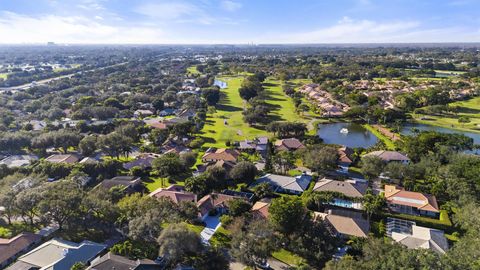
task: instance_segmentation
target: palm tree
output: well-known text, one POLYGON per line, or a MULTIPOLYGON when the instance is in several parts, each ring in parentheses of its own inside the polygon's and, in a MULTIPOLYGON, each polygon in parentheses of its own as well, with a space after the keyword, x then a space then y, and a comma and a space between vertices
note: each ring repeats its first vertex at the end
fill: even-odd
POLYGON ((366 194, 363 199, 363 208, 367 214, 368 221, 370 222, 371 216, 378 213, 382 210, 386 203, 385 199, 383 196, 370 194, 366 194))

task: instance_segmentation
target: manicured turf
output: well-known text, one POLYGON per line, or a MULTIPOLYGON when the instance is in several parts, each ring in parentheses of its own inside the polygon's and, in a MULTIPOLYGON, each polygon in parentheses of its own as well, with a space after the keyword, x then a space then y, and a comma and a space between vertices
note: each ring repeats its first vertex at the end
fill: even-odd
POLYGON ((272 121, 290 121, 292 122, 305 120, 296 113, 294 104, 292 99, 288 96, 284 94, 282 87, 282 83, 277 80, 269 79, 265 81, 265 90, 268 96, 267 103, 271 105, 273 109, 270 115, 272 115, 272 121))
POLYGON ((145 187, 150 191, 148 192, 152 192, 157 189, 160 188, 168 187, 170 184, 167 178, 163 178, 163 180, 159 177, 150 177, 148 181, 144 181, 145 187))
POLYGON ((222 226, 220 226, 209 241, 212 245, 217 247, 228 248, 230 245, 231 238, 230 233, 231 232, 222 226))
POLYGON ((205 147, 225 147, 225 143, 228 141, 237 141, 247 139, 251 139, 257 136, 263 135, 267 135, 267 132, 250 126, 243 121, 243 107, 246 105, 240 96, 238 90, 243 80, 243 77, 219 77, 220 80, 227 82, 228 87, 222 90, 222 96, 215 113, 207 115, 207 121, 202 131, 201 136, 206 140, 205 147))
MULTIPOLYGON (((244 78, 243 76, 225 76, 217 79, 227 82, 228 87, 222 90, 222 96, 215 113, 209 114, 201 135, 206 141, 203 147, 225 147, 226 141, 237 141, 247 139, 251 139, 255 137, 265 135, 269 136, 273 135, 264 130, 250 126, 243 121, 243 108, 248 105, 240 96, 238 91, 244 78)), ((307 124, 311 123, 316 120, 309 116, 301 116, 297 113, 292 99, 288 96, 284 94, 281 81, 269 77, 265 82, 266 101, 271 107, 270 117, 269 121, 290 121, 303 122, 307 124)), ((309 81, 305 80, 296 80, 294 83, 301 85, 309 81)))
POLYGON ((8 73, 0 73, 0 79, 2 79, 6 80, 7 78, 8 73))
POLYGON ((373 134, 380 140, 385 143, 386 147, 390 150, 395 150, 396 147, 394 142, 380 132, 376 129, 370 125, 366 124, 362 125, 365 129, 369 131, 373 134))
POLYGON ((199 235, 200 235, 200 234, 203 230, 206 227, 202 225, 197 225, 185 223, 185 224, 189 229, 193 231, 199 235))
POLYGON ((192 66, 187 68, 187 72, 193 75, 197 75, 201 74, 198 70, 196 66, 192 66))
POLYGON ((294 265, 298 265, 305 261, 304 259, 295 254, 284 249, 279 249, 281 250, 272 253, 272 257, 280 261, 292 266, 294 265))
POLYGON ((416 121, 420 123, 433 125, 463 131, 476 132, 480 132, 480 97, 476 97, 465 101, 460 101, 454 102, 449 104, 449 106, 457 106, 460 108, 459 113, 455 115, 451 114, 446 115, 436 116, 427 115, 428 120, 421 120, 420 118, 425 116, 423 115, 413 115, 416 121), (458 118, 462 116, 469 117, 471 122, 463 124, 458 122, 458 118))

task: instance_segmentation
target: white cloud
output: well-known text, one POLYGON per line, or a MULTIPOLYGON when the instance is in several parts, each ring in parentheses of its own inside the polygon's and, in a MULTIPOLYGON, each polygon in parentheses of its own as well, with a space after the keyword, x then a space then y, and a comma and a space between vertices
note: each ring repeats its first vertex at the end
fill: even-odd
POLYGON ((228 0, 224 0, 223 2, 222 0, 220 4, 223 9, 231 12, 240 9, 242 6, 242 4, 240 3, 228 0))
POLYGON ((49 15, 33 17, 10 12, 0 12, 0 36, 2 36, 1 43, 25 43, 54 41, 60 43, 159 43, 163 43, 165 38, 163 33, 158 27, 138 26, 133 26, 129 27, 104 24, 86 17, 80 16, 71 16, 65 17, 53 15, 49 15))
POLYGON ((78 5, 77 3, 77 7, 88 11, 96 11, 103 10, 105 9, 101 3, 101 0, 82 0, 81 2, 80 0, 78 5))
POLYGON ((177 3, 148 3, 140 6, 135 9, 137 13, 148 16, 154 18, 166 20, 177 19, 186 16, 192 16, 201 11, 194 5, 187 3, 175 2, 177 3))
POLYGON ((420 22, 416 21, 393 21, 381 22, 369 20, 354 20, 348 17, 344 17, 334 25, 327 27, 320 28, 315 30, 290 34, 272 34, 260 39, 258 42, 262 43, 368 43, 431 42, 472 42, 479 41, 477 36, 476 36, 466 29, 462 28, 439 28, 433 29, 423 28, 420 22))

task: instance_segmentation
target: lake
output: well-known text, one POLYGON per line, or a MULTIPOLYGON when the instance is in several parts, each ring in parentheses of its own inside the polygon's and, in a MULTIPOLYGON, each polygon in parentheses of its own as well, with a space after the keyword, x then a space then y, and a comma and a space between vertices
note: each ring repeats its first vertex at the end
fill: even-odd
POLYGON ((318 125, 317 135, 322 139, 324 143, 330 144, 334 144, 343 145, 354 148, 355 147, 360 147, 367 148, 374 145, 378 142, 378 138, 373 134, 369 131, 364 128, 360 125, 355 123, 331 123, 329 124, 322 124, 318 125), (341 133, 340 130, 344 128, 348 129, 349 132, 346 134, 341 133))

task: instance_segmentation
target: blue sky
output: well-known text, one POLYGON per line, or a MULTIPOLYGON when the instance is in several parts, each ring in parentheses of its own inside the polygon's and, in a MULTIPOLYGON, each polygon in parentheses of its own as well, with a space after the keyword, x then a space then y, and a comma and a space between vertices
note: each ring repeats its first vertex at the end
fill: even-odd
POLYGON ((111 43, 156 44, 197 43, 207 44, 218 43, 345 43, 396 42, 480 42, 480 0, 288 0, 178 0, 174 1, 158 0, 0 0, 0 43, 43 43, 49 41, 60 43, 111 43))

